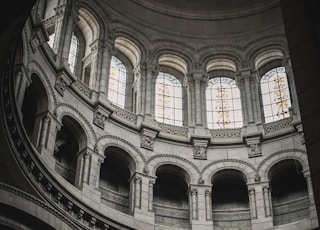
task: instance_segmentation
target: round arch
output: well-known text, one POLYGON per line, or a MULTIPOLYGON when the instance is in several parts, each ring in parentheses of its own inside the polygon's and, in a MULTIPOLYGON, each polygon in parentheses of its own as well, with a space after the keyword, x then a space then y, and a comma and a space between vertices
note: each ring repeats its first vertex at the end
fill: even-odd
POLYGON ((190 180, 190 184, 197 184, 199 181, 200 170, 191 162, 178 156, 166 154, 162 154, 153 157, 149 159, 146 165, 146 169, 148 170, 149 168, 149 175, 155 177, 157 168, 163 165, 169 164, 170 165, 174 165, 179 167, 186 171, 186 172, 189 176, 190 180))
POLYGON ((107 148, 112 146, 117 147, 125 151, 134 161, 135 167, 135 171, 140 172, 144 172, 145 164, 146 161, 142 153, 133 145, 127 141, 119 137, 111 135, 105 135, 101 137, 100 137, 97 142, 96 147, 97 150, 100 155, 104 156, 105 151, 107 148))
POLYGON ((269 172, 272 167, 272 166, 281 161, 286 160, 297 160, 301 165, 304 171, 309 169, 307 155, 305 151, 300 149, 286 149, 288 150, 284 150, 276 152, 270 155, 261 162, 257 169, 262 181, 266 181, 268 180, 269 172))
POLYGON ((211 184, 211 180, 216 173, 222 170, 224 170, 231 169, 240 171, 246 178, 246 183, 252 183, 256 180, 257 176, 257 172, 254 166, 253 166, 247 162, 239 160, 233 159, 228 159, 226 160, 222 160, 214 161, 205 166, 201 172, 201 177, 205 184, 211 184))
POLYGON ((78 122, 79 124, 85 132, 87 139, 87 147, 94 149, 94 147, 96 143, 97 138, 94 130, 90 124, 90 123, 77 109, 72 106, 68 104, 61 103, 56 107, 55 112, 57 120, 57 121, 61 123, 62 119, 65 115, 68 115, 78 122))

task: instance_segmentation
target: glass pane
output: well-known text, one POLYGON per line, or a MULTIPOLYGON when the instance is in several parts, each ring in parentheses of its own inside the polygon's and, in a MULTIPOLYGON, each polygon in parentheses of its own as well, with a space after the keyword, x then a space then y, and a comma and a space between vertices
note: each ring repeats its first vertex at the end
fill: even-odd
POLYGON ((211 124, 209 124, 212 120, 214 123, 212 128, 228 128, 235 127, 235 122, 238 121, 238 125, 242 123, 242 114, 241 107, 240 92, 236 85, 234 80, 230 78, 224 77, 218 77, 209 80, 208 86, 206 90, 206 95, 207 115, 208 127, 211 127, 211 124), (209 112, 212 111, 212 113, 209 112))
POLYGON ((127 72, 126 68, 122 62, 120 60, 113 56, 111 60, 110 71, 109 76, 108 97, 109 100, 113 103, 122 108, 124 108, 125 104, 125 100, 127 76, 127 72))
POLYGON ((169 124, 176 125, 182 125, 182 88, 180 82, 173 76, 164 72, 160 72, 157 78, 156 83, 156 101, 155 99, 156 107, 155 112, 156 112, 155 116, 157 121, 162 122, 169 124))
POLYGON ((284 66, 273 69, 269 71, 262 77, 261 82, 261 90, 263 94, 262 96, 265 114, 266 122, 270 122, 279 120, 290 116, 288 109, 291 105, 290 93, 284 66))

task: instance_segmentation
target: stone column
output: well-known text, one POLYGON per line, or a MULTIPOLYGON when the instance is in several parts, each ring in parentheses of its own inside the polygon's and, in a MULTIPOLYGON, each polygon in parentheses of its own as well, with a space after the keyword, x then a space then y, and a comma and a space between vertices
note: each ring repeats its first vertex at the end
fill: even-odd
POLYGON ((134 207, 137 208, 141 208, 141 190, 142 178, 137 176, 134 179, 134 207))
POLYGON ((194 72, 193 75, 194 80, 195 96, 195 109, 196 115, 195 119, 196 123, 196 126, 201 126, 202 124, 202 115, 203 111, 201 107, 201 82, 203 74, 202 72, 194 72))
POLYGON ((141 208, 141 186, 142 180, 141 176, 137 175, 134 175, 130 180, 130 191, 129 208, 130 212, 134 215, 135 215, 136 210, 141 208))
POLYGON ((91 51, 90 58, 89 60, 85 60, 83 64, 83 71, 85 74, 82 74, 81 80, 84 82, 86 76, 86 70, 87 66, 90 66, 90 81, 88 86, 94 90, 98 92, 99 90, 100 79, 101 73, 101 69, 100 69, 103 53, 103 41, 99 39, 94 40, 89 46, 91 51))
POLYGON ((204 120, 206 108, 205 103, 205 98, 203 93, 206 89, 207 81, 208 79, 206 75, 200 70, 199 66, 196 66, 195 70, 192 73, 192 77, 194 85, 194 105, 192 106, 195 111, 195 134, 205 134, 204 128, 205 126, 205 118, 204 120))
POLYGON ((254 188, 250 188, 249 191, 249 199, 250 205, 251 219, 257 219, 257 214, 256 199, 256 192, 254 188))
POLYGON ((269 217, 272 216, 271 208, 271 204, 270 197, 271 196, 270 191, 269 185, 267 185, 262 187, 263 193, 264 206, 265 212, 265 217, 269 217))
POLYGON ((154 180, 150 180, 149 183, 149 187, 148 192, 149 190, 148 197, 149 197, 148 200, 148 211, 153 211, 153 189, 155 182, 154 180))
POLYGON ((196 115, 195 104, 195 92, 194 88, 195 88, 193 79, 192 78, 192 74, 188 74, 186 78, 188 83, 187 82, 188 96, 188 123, 189 127, 195 127, 196 122, 195 119, 196 115))
POLYGON ((192 229, 195 230, 212 230, 213 228, 212 216, 211 195, 212 185, 198 184, 200 185, 191 185, 190 192, 190 220, 192 225, 192 229))
POLYGON ((42 117, 41 128, 40 132, 40 136, 39 140, 38 149, 40 153, 45 149, 47 148, 48 134, 50 120, 49 116, 46 115, 42 117))
POLYGON ((17 107, 20 114, 25 94, 25 91, 30 84, 31 83, 31 79, 29 79, 26 69, 23 64, 22 65, 16 66, 15 77, 15 92, 17 107))
POLYGON ((314 195, 311 178, 309 170, 307 170, 303 172, 306 180, 308 192, 309 202, 309 210, 310 214, 311 224, 312 229, 314 229, 319 225, 318 222, 317 212, 315 202, 314 195))
POLYGON ((155 215, 153 211, 153 186, 155 182, 156 178, 140 173, 137 172, 133 179, 134 181, 134 186, 135 188, 133 193, 132 193, 135 200, 134 211, 133 209, 133 214, 135 218, 149 223, 154 224, 155 219, 155 215))
POLYGON ((72 33, 74 29, 74 26, 78 19, 78 4, 75 3, 79 0, 66 0, 59 3, 55 9, 56 13, 55 37, 54 39, 53 48, 54 52, 57 54, 58 58, 57 60, 61 59, 61 64, 65 64, 65 66, 68 66, 68 59, 72 33))
POLYGON ((241 98, 244 98, 246 100, 242 101, 243 113, 245 113, 245 116, 246 120, 244 121, 244 125, 248 125, 254 123, 255 119, 254 118, 252 98, 251 88, 250 86, 251 70, 247 69, 243 69, 242 71, 241 69, 237 75, 238 85, 240 89, 241 93, 241 98))
POLYGON ((142 70, 141 70, 143 81, 145 81, 144 89, 145 93, 144 104, 145 104, 144 109, 145 120, 151 122, 153 121, 154 115, 152 112, 153 111, 152 106, 155 106, 154 99, 155 98, 153 94, 155 94, 154 90, 155 88, 153 85, 159 73, 159 68, 157 63, 155 62, 154 57, 149 57, 148 60, 141 65, 142 70))
POLYGON ((292 114, 294 115, 293 119, 294 121, 302 119, 300 117, 300 113, 298 99, 294 78, 292 70, 291 62, 289 58, 288 56, 288 58, 284 58, 282 63, 285 68, 286 73, 288 82, 291 100, 292 104, 291 106, 292 110, 292 114))
POLYGON ((102 58, 100 68, 101 71, 100 74, 99 90, 100 94, 105 94, 108 98, 108 91, 109 79, 111 64, 111 60, 113 55, 115 54, 116 50, 114 46, 114 38, 112 37, 109 38, 104 41, 104 43, 102 47, 101 46, 102 58))
POLYGON ((211 187, 209 190, 209 188, 205 190, 205 204, 206 216, 206 220, 212 221, 212 194, 211 187))
POLYGON ((191 219, 194 220, 198 220, 198 193, 197 189, 192 188, 190 191, 190 197, 191 203, 190 203, 191 219))
POLYGON ((86 195, 92 199, 97 202, 100 202, 101 196, 101 194, 98 188, 99 188, 100 169, 105 157, 97 152, 96 150, 88 149, 89 154, 86 155, 88 156, 84 156, 84 162, 83 167, 88 169, 86 173, 83 169, 82 190, 82 192, 86 195), (85 165, 88 163, 88 166, 85 165), (87 178, 87 181, 84 180, 87 178))
POLYGON ((90 152, 86 151, 83 155, 82 157, 83 165, 82 175, 82 179, 81 181, 82 185, 84 184, 88 184, 89 180, 89 163, 91 156, 90 152))
POLYGON ((269 182, 267 181, 262 182, 258 181, 254 182, 256 183, 248 184, 249 197, 250 203, 251 218, 252 230, 265 230, 272 229, 273 227, 273 221, 271 207, 271 203, 270 196, 271 198, 269 187, 269 182))

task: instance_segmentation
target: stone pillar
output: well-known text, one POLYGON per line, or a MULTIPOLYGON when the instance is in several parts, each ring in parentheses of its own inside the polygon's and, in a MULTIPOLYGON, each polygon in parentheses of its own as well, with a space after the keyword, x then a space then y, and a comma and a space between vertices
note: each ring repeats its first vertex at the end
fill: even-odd
POLYGON ((291 107, 292 109, 293 121, 297 121, 296 120, 300 121, 300 113, 298 99, 296 88, 294 80, 290 58, 288 57, 289 58, 284 58, 282 64, 285 68, 288 83, 289 87, 291 100, 292 104, 291 107))
POLYGON ((83 167, 82 174, 82 178, 81 182, 83 186, 83 184, 88 184, 89 180, 89 163, 91 156, 91 155, 88 151, 83 154, 83 167))
POLYGON ((98 39, 94 41, 89 45, 91 50, 90 59, 84 61, 82 73, 83 72, 81 79, 84 82, 86 76, 86 69, 89 65, 91 69, 90 74, 90 81, 88 86, 94 90, 98 92, 99 90, 101 72, 100 68, 103 54, 103 41, 98 39))
POLYGON ((193 74, 195 93, 195 113, 196 117, 195 122, 196 120, 196 126, 201 126, 202 124, 202 115, 203 111, 201 107, 201 99, 202 101, 201 94, 201 82, 203 74, 202 72, 194 72, 193 74))
POLYGON ((135 106, 133 111, 137 114, 140 115, 142 115, 144 110, 144 104, 142 100, 143 96, 142 97, 144 84, 143 81, 144 81, 141 76, 141 70, 140 63, 138 63, 137 67, 136 65, 133 71, 134 77, 133 87, 134 89, 134 106, 135 106))
POLYGON ((273 227, 273 221, 271 207, 271 200, 270 198, 271 196, 269 188, 269 182, 267 181, 263 182, 257 181, 256 183, 248 184, 249 197, 250 203, 251 218, 252 230, 265 230, 272 229, 273 227))
POLYGON ((77 157, 76 174, 75 179, 75 183, 76 187, 78 187, 82 189, 85 186, 83 185, 88 185, 89 177, 89 172, 90 160, 93 150, 90 149, 90 148, 86 148, 78 152, 77 157))
POLYGON ((212 221, 212 190, 211 186, 209 190, 209 188, 205 190, 205 204, 206 216, 206 220, 211 221, 212 221))
MULTIPOLYGON (((114 46, 114 38, 112 37, 109 38, 104 41, 104 43, 102 47, 101 46, 102 58, 100 68, 100 76, 99 87, 99 91, 101 94, 105 94, 108 98, 108 91, 109 79, 111 64, 111 60, 113 55, 115 54, 116 50, 114 46)), ((97 78, 98 80, 98 75, 97 78)))
POLYGON ((270 189, 268 185, 262 187, 263 193, 264 206, 265 212, 265 217, 270 217, 272 216, 271 207, 271 202, 270 198, 271 194, 270 189))
MULTIPOLYGON (((24 65, 18 65, 20 66, 16 66, 15 77, 15 92, 17 107, 20 114, 25 94, 25 92, 26 88, 30 85, 31 81, 31 79, 29 79, 26 68, 25 69, 24 65)), ((22 116, 21 117, 22 119, 22 116)))
POLYGON ((155 218, 155 216, 153 210, 153 186, 155 182, 156 178, 140 173, 136 173, 133 180, 134 180, 134 191, 132 192, 134 201, 134 205, 133 214, 135 218, 149 223, 154 224, 155 218))
POLYGON ((311 178, 309 169, 303 172, 306 180, 308 192, 309 200, 309 210, 310 214, 311 224, 312 229, 316 229, 317 226, 318 228, 319 222, 318 224, 318 219, 316 207, 315 202, 314 195, 311 178))
POLYGON ((195 134, 205 134, 204 127, 205 129, 205 120, 204 120, 206 108, 205 107, 205 98, 203 93, 206 89, 206 87, 208 79, 206 75, 201 71, 199 66, 196 66, 194 71, 192 72, 192 76, 194 92, 194 105, 192 105, 192 107, 195 111, 195 134))
POLYGON ((129 207, 130 213, 135 217, 133 218, 138 219, 149 223, 154 224, 154 214, 150 208, 151 206, 152 208, 153 196, 153 184, 155 180, 155 178, 146 175, 138 172, 131 178, 130 183, 130 194, 129 207), (151 195, 150 193, 150 189, 152 189, 151 195))
POLYGON ((190 191, 190 208, 191 220, 198 220, 198 193, 197 189, 192 188, 190 191))
POLYGON ((65 64, 65 66, 68 66, 68 59, 72 33, 74 29, 74 26, 78 19, 78 4, 75 3, 79 0, 67 0, 61 2, 55 7, 56 15, 55 36, 53 46, 54 51, 58 56, 57 60, 61 59, 61 64, 65 64))
POLYGON ((50 120, 49 116, 46 115, 42 117, 41 127, 39 140, 38 149, 40 153, 45 149, 47 148, 49 126, 50 120))
POLYGON ((149 190, 148 197, 149 197, 148 200, 148 211, 153 211, 153 190, 155 182, 155 180, 150 180, 149 183, 149 187, 148 192, 149 190))
POLYGON ((196 122, 195 117, 196 117, 195 100, 195 88, 193 79, 192 74, 188 74, 186 78, 187 78, 188 100, 188 121, 189 127, 195 127, 196 122))
POLYGON ((241 69, 237 75, 238 86, 239 86, 241 93, 241 97, 242 99, 244 98, 246 100, 242 101, 243 114, 244 112, 245 114, 244 118, 245 116, 244 125, 246 126, 255 122, 253 108, 251 87, 250 86, 251 70, 247 69, 243 69, 242 71, 241 69), (242 97, 243 94, 244 97, 242 97))
POLYGON ((154 118, 154 114, 151 112, 153 111, 152 106, 155 106, 154 99, 154 95, 155 93, 153 89, 155 89, 153 85, 159 73, 159 68, 157 63, 155 62, 154 57, 150 56, 152 57, 147 58, 149 59, 141 65, 142 80, 145 81, 144 88, 144 98, 144 109, 145 121, 153 122, 154 118))
POLYGON ((84 156, 84 164, 83 168, 88 168, 87 172, 83 171, 82 188, 82 192, 93 200, 97 202, 100 202, 101 196, 101 192, 97 189, 99 188, 100 168, 105 158, 105 156, 101 155, 96 151, 91 149, 88 149, 89 154, 86 155, 88 156, 84 156), (88 163, 88 166, 85 165, 88 163), (87 178, 87 181, 84 180, 87 178))
POLYGON ((212 230, 213 228, 212 216, 211 195, 212 185, 206 185, 202 184, 200 185, 191 185, 190 192, 190 220, 192 225, 192 229, 195 230, 212 230))
POLYGON ((142 178, 137 176, 134 179, 134 206, 135 208, 139 208, 140 210, 141 206, 141 190, 142 178))
POLYGON ((255 190, 254 188, 250 188, 249 191, 249 199, 250 205, 251 219, 255 219, 257 218, 257 214, 256 199, 256 195, 255 190))

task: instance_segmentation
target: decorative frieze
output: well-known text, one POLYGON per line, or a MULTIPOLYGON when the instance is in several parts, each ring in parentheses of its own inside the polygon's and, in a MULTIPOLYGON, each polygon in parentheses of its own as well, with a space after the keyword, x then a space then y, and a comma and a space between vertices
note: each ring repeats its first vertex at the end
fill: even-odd
POLYGON ((288 129, 293 128, 292 125, 292 117, 287 118, 283 119, 277 121, 265 124, 263 126, 265 134, 266 135, 273 133, 281 132, 284 129, 288 129))
POLYGON ((114 110, 113 115, 115 115, 115 116, 120 118, 133 124, 136 124, 137 119, 137 115, 131 112, 121 108, 113 104, 110 105, 112 106, 114 110))
POLYGON ((241 137, 241 128, 235 128, 231 129, 213 129, 210 131, 213 138, 225 138, 230 139, 232 138, 237 139, 235 138, 240 139, 241 137))
POLYGON ((162 129, 161 132, 162 133, 166 134, 175 135, 179 136, 188 137, 188 129, 187 127, 183 127, 171 125, 162 123, 158 123, 159 127, 162 129))
POLYGON ((213 211, 212 214, 212 219, 217 222, 222 221, 235 221, 250 220, 251 218, 250 210, 243 210, 230 211, 231 210, 225 211, 220 210, 218 211, 213 211))
POLYGON ((79 91, 83 94, 88 98, 91 99, 92 92, 91 91, 89 87, 87 86, 82 82, 78 80, 76 81, 71 85, 73 86, 79 91))

